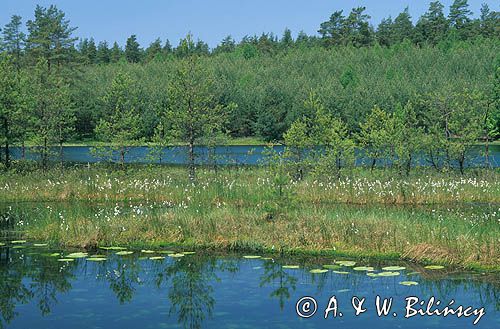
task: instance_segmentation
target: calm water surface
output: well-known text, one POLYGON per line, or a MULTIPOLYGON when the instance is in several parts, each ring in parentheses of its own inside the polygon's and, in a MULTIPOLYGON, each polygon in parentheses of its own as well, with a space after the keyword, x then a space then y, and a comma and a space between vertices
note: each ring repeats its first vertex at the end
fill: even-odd
POLYGON ((354 271, 350 266, 339 269, 349 274, 338 274, 331 271, 323 274, 310 274, 310 270, 335 261, 331 258, 300 258, 248 259, 236 254, 219 255, 201 252, 178 258, 169 257, 165 254, 144 254, 139 251, 127 256, 117 256, 115 251, 94 251, 108 257, 104 262, 93 262, 81 257, 72 262, 61 262, 57 260, 72 251, 50 250, 28 244, 14 244, 5 238, 0 249, 0 328, 268 328, 486 328, 500 328, 500 276, 475 273, 463 273, 451 270, 429 270, 414 264, 381 263, 357 260, 360 266, 373 266, 377 274, 384 265, 401 265, 406 267, 399 276, 371 278, 363 271, 354 271), (428 316, 404 319, 405 299, 410 295, 426 300, 433 296, 446 304, 454 298, 456 305, 484 307, 486 313, 477 325, 473 326, 474 317, 465 318, 428 316), (317 299, 318 311, 313 317, 301 320, 296 313, 296 302, 305 295, 317 299), (374 301, 377 295, 394 300, 390 316, 377 318, 374 301), (336 296, 342 317, 323 319, 323 313, 331 296, 336 296), (365 297, 365 313, 355 317, 351 302, 352 296, 365 297), (419 285, 411 286, 400 285, 401 281, 416 281, 419 285), (284 269, 281 265, 299 265, 301 269, 284 269), (167 256, 161 260, 150 260, 150 256, 167 256), (53 256, 53 252, 61 252, 63 256, 53 256))
MULTIPOLYGON (((266 150, 266 146, 218 146, 212 149, 203 146, 195 148, 197 162, 206 164, 215 162, 219 164, 242 165, 255 165, 261 163, 265 158, 266 150)), ((144 146, 130 147, 125 157, 125 162, 130 163, 154 163, 173 164, 180 165, 188 163, 187 151, 187 147, 164 147, 156 156, 151 156, 151 148, 144 146)), ((84 146, 64 146, 63 156, 65 161, 79 163, 93 163, 103 161, 103 159, 96 156, 92 153, 92 147, 84 146)), ((489 148, 489 157, 491 166, 500 167, 500 145, 491 145, 489 148)), ((484 147, 478 146, 474 151, 469 165, 481 166, 485 164, 484 155, 484 147)), ((357 152, 357 165, 370 165, 371 159, 365 158, 361 152, 357 152)), ((22 157, 22 149, 18 147, 11 148, 13 159, 19 159, 22 157)), ((38 156, 35 149, 27 148, 25 156, 28 159, 36 159, 38 156)), ((422 156, 417 155, 414 164, 425 165, 430 165, 422 156)), ((53 148, 54 161, 58 161, 59 152, 59 148, 53 148)), ((275 146, 274 149, 278 152, 283 151, 284 146, 275 146)), ((113 160, 119 162, 119 155, 115 153, 113 160)), ((378 159, 379 164, 383 163, 385 159, 378 159)))

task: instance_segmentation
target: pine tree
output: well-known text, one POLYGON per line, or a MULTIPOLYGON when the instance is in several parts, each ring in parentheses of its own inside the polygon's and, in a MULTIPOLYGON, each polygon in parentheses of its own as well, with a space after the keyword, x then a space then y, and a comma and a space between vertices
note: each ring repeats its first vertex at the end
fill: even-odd
POLYGON ((141 49, 139 43, 138 44, 136 35, 132 35, 127 39, 126 43, 125 52, 125 57, 129 63, 139 63, 141 60, 141 49))
POLYGON ((116 63, 119 62, 122 57, 123 53, 121 48, 120 47, 117 42, 114 42, 113 46, 110 52, 110 60, 112 63, 116 63))
POLYGON ((417 24, 416 29, 416 42, 420 44, 421 43, 427 42, 434 45, 443 40, 447 34, 449 25, 448 21, 444 15, 443 11, 444 7, 439 1, 435 1, 430 3, 428 11, 420 18, 417 24))
POLYGON ((70 22, 65 18, 65 14, 55 6, 51 5, 48 9, 38 5, 35 10, 35 19, 27 22, 28 33, 27 42, 27 47, 28 53, 37 63, 40 58, 46 62, 49 73, 53 65, 60 65, 74 61, 73 53, 74 43, 77 39, 71 35, 77 29, 70 26, 70 22))
POLYGON ((97 48, 96 61, 98 64, 106 64, 110 62, 111 58, 111 54, 110 50, 106 41, 101 41, 98 46, 97 48))
POLYGON ((469 5, 467 0, 454 0, 453 4, 450 7, 450 12, 448 16, 451 27, 455 29, 458 33, 461 39, 466 39, 469 37, 471 25, 471 21, 470 17, 472 13, 469 9, 469 5))
POLYGON ((394 21, 393 28, 395 42, 401 42, 407 39, 412 41, 414 34, 414 28, 411 15, 409 13, 409 9, 407 6, 404 11, 399 14, 394 21))
POLYGON ((162 51, 162 47, 160 38, 158 38, 153 42, 152 42, 146 50, 146 57, 147 61, 150 61, 156 58, 161 55, 162 51))
POLYGON ((2 44, 4 50, 12 56, 12 59, 17 70, 19 71, 21 67, 22 61, 23 50, 25 45, 26 36, 22 31, 22 18, 17 15, 13 15, 10 22, 6 24, 2 32, 3 38, 2 44))

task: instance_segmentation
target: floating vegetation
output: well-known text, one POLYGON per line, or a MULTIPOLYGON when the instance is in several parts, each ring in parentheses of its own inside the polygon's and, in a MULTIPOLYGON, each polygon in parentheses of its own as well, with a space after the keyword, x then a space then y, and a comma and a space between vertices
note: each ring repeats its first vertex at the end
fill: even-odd
POLYGON ((349 289, 341 289, 336 292, 341 293, 349 292, 351 290, 349 289))
POLYGON ((177 258, 184 257, 185 255, 181 253, 175 253, 173 254, 168 254, 169 257, 177 258))
POLYGON ((27 242, 26 240, 15 240, 10 242, 12 244, 23 244, 27 242))
POLYGON ((157 256, 153 257, 149 257, 150 260, 163 260, 166 258, 163 256, 157 256))
POLYGON ((281 267, 284 269, 300 269, 300 266, 296 265, 285 265, 281 267))
POLYGON ((253 255, 247 255, 243 256, 243 258, 248 259, 257 259, 261 258, 261 256, 253 255))
POLYGON ((273 260, 273 258, 269 257, 263 257, 260 259, 265 260, 273 260))
POLYGON ((331 270, 336 270, 341 268, 341 266, 339 265, 330 265, 326 264, 328 265, 323 265, 323 268, 331 270))
POLYGON ((376 276, 382 277, 399 276, 400 274, 400 272, 392 271, 388 271, 386 272, 381 272, 376 274, 376 276))
POLYGON ((183 251, 185 252, 181 252, 185 255, 192 255, 196 253, 192 251, 183 251))
POLYGON ((108 256, 96 254, 94 255, 88 256, 91 258, 105 258, 108 256))
POLYGON ((332 273, 338 274, 345 275, 349 274, 349 272, 343 271, 339 271, 333 270, 332 273))
POLYGON ((444 266, 438 265, 430 265, 423 267, 430 270, 437 270, 444 269, 444 266))
POLYGON ((116 252, 116 255, 124 256, 126 255, 130 255, 134 253, 133 251, 124 251, 126 250, 122 251, 116 252))
POLYGON ((108 260, 106 259, 108 258, 95 257, 91 257, 93 258, 88 258, 85 260, 89 261, 100 262, 108 260))
POLYGON ((358 271, 374 271, 374 268, 373 267, 361 266, 359 267, 354 267, 353 270, 358 271))
POLYGON ((398 283, 401 285, 408 286, 413 286, 418 285, 418 282, 412 281, 403 281, 398 283))
POLYGON ((70 258, 61 258, 56 261, 63 262, 72 262, 76 259, 70 258))
POLYGON ((386 266, 388 267, 383 267, 382 270, 387 271, 399 271, 407 269, 405 268, 407 267, 399 266, 386 266))
POLYGON ((27 247, 20 245, 15 245, 17 246, 13 246, 12 249, 23 249, 27 247))
POLYGON ((84 252, 77 252, 75 253, 71 253, 67 255, 66 254, 66 258, 84 258, 88 257, 88 253, 84 252))
POLYGON ((410 275, 417 275, 421 273, 419 272, 411 272, 406 274, 409 276, 410 275))
POLYGON ((60 253, 52 253, 47 255, 50 257, 58 257, 62 254, 60 253))
POLYGON ((107 250, 112 250, 116 251, 121 250, 125 250, 128 248, 115 246, 111 246, 109 247, 99 247, 100 249, 107 250))
POLYGON ((150 250, 141 250, 141 253, 149 254, 153 254, 157 252, 156 251, 150 250))
POLYGON ((335 263, 342 266, 348 267, 352 267, 356 265, 356 262, 354 261, 336 261, 335 263))
POLYGON ((45 247, 49 245, 46 243, 34 243, 33 246, 36 247, 45 247))
POLYGON ((326 269, 313 269, 309 271, 310 273, 315 274, 322 274, 328 272, 328 270, 326 269))
POLYGON ((5 246, 5 243, 1 243, 0 241, 0 246, 5 246))

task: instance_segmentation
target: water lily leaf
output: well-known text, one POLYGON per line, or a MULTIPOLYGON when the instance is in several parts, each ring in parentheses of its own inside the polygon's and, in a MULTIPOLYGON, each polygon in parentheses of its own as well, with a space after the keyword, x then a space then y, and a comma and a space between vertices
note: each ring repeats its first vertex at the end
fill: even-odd
POLYGON ((23 244, 27 242, 26 240, 15 240, 10 242, 12 244, 23 244))
POLYGON ((141 253, 152 254, 157 253, 155 251, 151 250, 141 250, 141 253))
POLYGON ((23 249, 27 247, 20 245, 15 245, 17 246, 13 246, 12 249, 23 249))
POLYGON ((281 267, 284 269, 298 269, 301 267, 297 265, 285 265, 281 267))
POLYGON ((382 272, 377 274, 377 276, 382 277, 399 276, 400 274, 400 272, 393 271, 389 271, 387 272, 382 272))
POLYGON ((177 258, 184 257, 185 255, 181 253, 175 253, 173 254, 168 254, 169 257, 177 258))
POLYGON ((1 243, 0 241, 0 246, 5 246, 5 243, 1 243))
POLYGON ((163 256, 156 256, 154 257, 149 257, 150 260, 162 260, 166 258, 163 256))
POLYGON ((126 255, 130 255, 134 253, 133 251, 118 251, 120 252, 116 252, 116 255, 124 256, 126 255))
POLYGON ((95 255, 88 256, 91 258, 105 258, 108 256, 104 255, 95 254, 95 255))
POLYGON ((342 267, 339 265, 330 265, 326 264, 328 265, 323 265, 323 268, 333 270, 339 269, 342 267))
POLYGON ((430 270, 435 270, 444 269, 444 266, 438 265, 430 265, 423 267, 430 270))
POLYGON ((399 271, 407 269, 405 268, 407 267, 399 266, 386 266, 388 267, 383 267, 382 270, 387 271, 399 271))
POLYGON ((409 273, 405 274, 407 275, 416 275, 421 273, 419 272, 411 272, 409 273))
POLYGON ((57 260, 60 262, 72 262, 76 259, 70 258, 61 258, 57 260))
POLYGON ((192 251, 183 251, 185 252, 181 252, 185 255, 192 255, 196 253, 192 251))
POLYGON ((108 259, 106 258, 95 257, 93 258, 89 258, 85 259, 88 261, 100 262, 105 261, 108 259))
POLYGON ((261 258, 261 256, 253 255, 245 255, 247 256, 243 256, 243 258, 248 259, 257 259, 261 258))
POLYGON ((36 247, 45 247, 49 245, 46 243, 34 243, 33 246, 36 247))
POLYGON ((263 267, 258 266, 256 267, 251 268, 254 270, 258 270, 262 268, 263 267))
POLYGON ((361 266, 359 267, 354 267, 353 270, 358 271, 374 271, 374 268, 372 267, 361 266))
POLYGON ((335 263, 340 265, 343 266, 347 267, 351 267, 357 264, 356 263, 355 261, 336 261, 335 263))
POLYGON ((58 253, 51 253, 53 254, 49 254, 48 256, 53 257, 58 257, 62 254, 58 253))
POLYGON ((98 248, 105 250, 114 250, 116 251, 121 250, 125 250, 128 248, 123 247, 113 246, 105 247, 107 246, 102 246, 101 248, 101 246, 98 248))
POLYGON ((269 257, 263 257, 260 259, 265 260, 273 260, 273 258, 269 257))
POLYGON ((377 277, 380 275, 377 273, 368 272, 367 275, 368 276, 373 277, 377 277))
POLYGON ((343 271, 337 271, 333 270, 332 272, 336 274, 340 274, 345 275, 349 274, 349 272, 343 271))
POLYGON ((67 257, 64 258, 83 258, 88 257, 88 253, 82 252, 77 252, 75 253, 71 253, 65 256, 67 257))
POLYGON ((313 269, 309 271, 310 273, 315 274, 322 274, 328 272, 328 270, 326 269, 313 269))
POLYGON ((418 282, 412 281, 401 281, 403 282, 399 282, 399 284, 407 286, 411 286, 418 285, 418 282))

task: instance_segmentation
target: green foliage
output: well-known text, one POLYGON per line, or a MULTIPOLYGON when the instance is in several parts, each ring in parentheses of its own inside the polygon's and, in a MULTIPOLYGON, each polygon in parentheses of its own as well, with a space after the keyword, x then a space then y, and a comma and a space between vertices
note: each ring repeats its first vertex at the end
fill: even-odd
POLYGON ((111 147, 102 147, 97 150, 99 154, 111 158, 113 151, 118 151, 120 155, 120 162, 123 167, 125 154, 128 152, 128 147, 136 144, 140 142, 139 127, 138 123, 140 118, 135 107, 134 95, 135 96, 134 82, 130 76, 124 73, 118 73, 104 96, 102 100, 105 111, 104 115, 101 119, 96 127, 96 134, 104 141, 111 143, 111 147))

